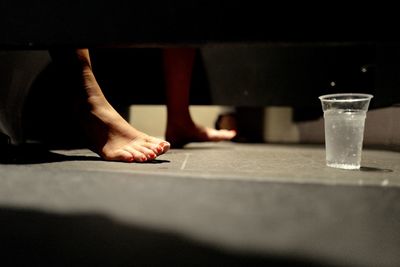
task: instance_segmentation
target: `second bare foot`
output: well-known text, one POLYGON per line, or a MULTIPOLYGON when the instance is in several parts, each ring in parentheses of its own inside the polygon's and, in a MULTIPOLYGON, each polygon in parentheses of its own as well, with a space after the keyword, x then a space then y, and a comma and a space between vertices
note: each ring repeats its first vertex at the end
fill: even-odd
POLYGON ((236 131, 232 130, 217 130, 212 128, 196 125, 192 121, 184 123, 168 123, 166 134, 166 140, 170 143, 172 148, 180 148, 189 143, 194 142, 209 142, 228 141, 232 139, 236 136, 236 131))

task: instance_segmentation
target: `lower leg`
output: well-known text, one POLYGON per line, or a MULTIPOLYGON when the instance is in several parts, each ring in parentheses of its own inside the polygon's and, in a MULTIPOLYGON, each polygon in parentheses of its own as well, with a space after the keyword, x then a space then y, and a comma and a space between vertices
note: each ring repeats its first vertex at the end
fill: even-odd
POLYGON ((195 48, 167 48, 163 50, 164 70, 167 94, 167 122, 166 139, 171 143, 173 147, 181 147, 190 142, 220 141, 232 139, 236 135, 235 131, 221 130, 217 130, 201 126, 195 124, 190 114, 189 108, 190 90, 195 53, 195 48))

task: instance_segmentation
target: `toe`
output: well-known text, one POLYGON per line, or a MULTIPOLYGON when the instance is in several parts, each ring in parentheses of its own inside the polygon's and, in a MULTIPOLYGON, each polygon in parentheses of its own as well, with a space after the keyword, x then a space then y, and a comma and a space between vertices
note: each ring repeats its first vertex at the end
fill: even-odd
POLYGON ((159 147, 163 148, 162 149, 162 153, 166 153, 170 148, 171 147, 170 143, 166 141, 162 141, 159 145, 159 147))
POLYGON ((236 132, 232 130, 224 130, 208 129, 207 131, 208 139, 211 141, 220 141, 231 140, 236 134, 236 132))
POLYGON ((122 149, 132 154, 133 158, 135 162, 144 162, 148 160, 147 156, 133 147, 131 146, 127 146, 122 149))
POLYGON ((170 143, 166 141, 154 137, 150 137, 145 141, 147 142, 145 146, 150 149, 154 151, 157 155, 160 155, 166 152, 170 149, 170 143))

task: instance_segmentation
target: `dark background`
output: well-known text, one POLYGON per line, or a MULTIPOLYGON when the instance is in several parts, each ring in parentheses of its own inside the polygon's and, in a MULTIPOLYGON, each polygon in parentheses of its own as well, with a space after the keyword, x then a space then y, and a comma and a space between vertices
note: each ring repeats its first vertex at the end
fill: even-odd
MULTIPOLYGON (((295 120, 314 119, 321 115, 320 106, 317 98, 320 94, 342 92, 362 92, 375 94, 370 108, 386 107, 399 102, 400 68, 398 63, 400 58, 397 9, 387 4, 352 4, 336 2, 312 3, 258 3, 246 1, 112 1, 89 1, 79 2, 62 0, 57 2, 43 1, 0 1, 0 48, 7 50, 68 48, 89 47, 92 52, 95 73, 109 100, 121 113, 126 114, 126 107, 131 104, 161 104, 165 102, 160 50, 167 46, 198 46, 191 91, 191 103, 224 105, 256 109, 270 105, 289 105, 295 107, 295 120)), ((33 86, 25 111, 28 128, 39 129, 47 123, 37 124, 37 118, 61 118, 66 129, 75 127, 68 123, 76 121, 68 110, 68 90, 51 64, 38 78, 33 86)))

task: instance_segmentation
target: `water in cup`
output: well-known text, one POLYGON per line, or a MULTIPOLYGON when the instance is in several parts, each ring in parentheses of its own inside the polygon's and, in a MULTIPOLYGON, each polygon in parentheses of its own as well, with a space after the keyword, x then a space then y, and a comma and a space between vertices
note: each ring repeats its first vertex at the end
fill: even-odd
POLYGON ((326 165, 330 167, 345 169, 359 169, 361 165, 361 158, 363 142, 365 120, 370 100, 373 96, 368 94, 364 94, 343 93, 341 94, 336 94, 324 95, 319 97, 321 101, 324 113, 325 135, 326 161, 326 165))
POLYGON ((337 110, 330 110, 324 113, 325 124, 326 156, 326 162, 328 166, 337 168, 348 169, 360 169, 361 155, 363 140, 364 128, 366 113, 361 111, 343 110, 339 109, 337 110))

